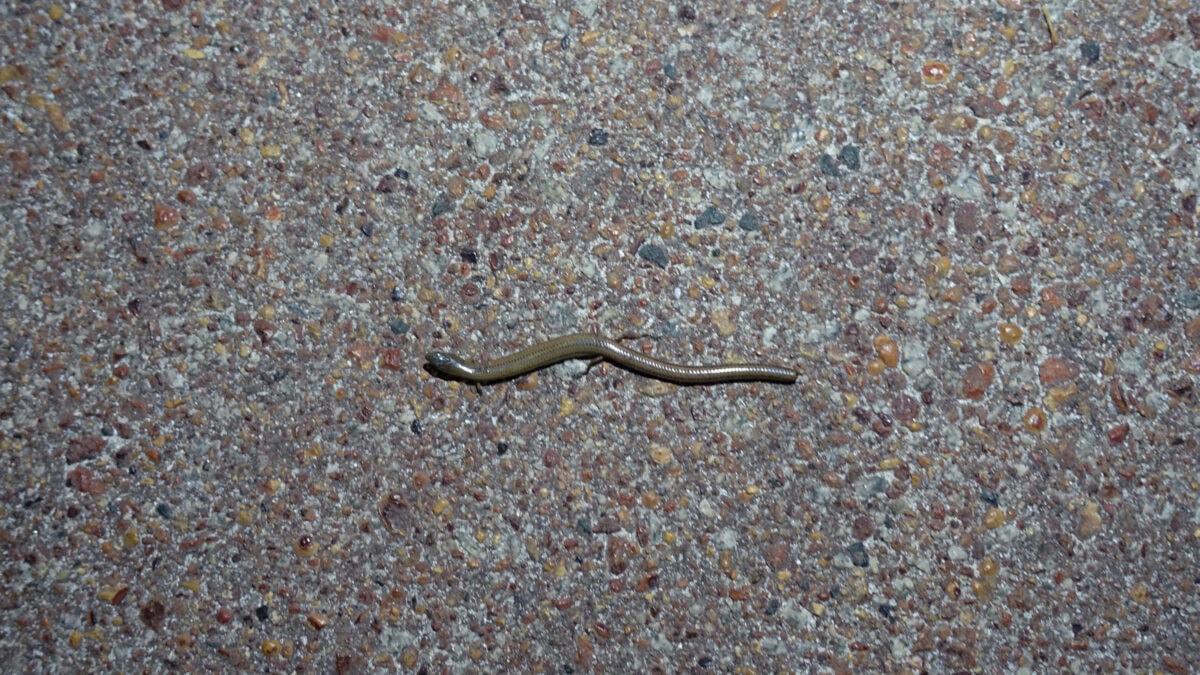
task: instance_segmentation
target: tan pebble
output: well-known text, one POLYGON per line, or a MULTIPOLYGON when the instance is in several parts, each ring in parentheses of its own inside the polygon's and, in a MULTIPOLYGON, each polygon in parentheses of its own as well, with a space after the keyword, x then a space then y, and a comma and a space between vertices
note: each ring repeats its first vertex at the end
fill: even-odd
POLYGON ((886 366, 890 368, 894 368, 898 365, 899 355, 899 350, 897 345, 893 339, 883 333, 875 337, 873 341, 876 353, 886 366))
POLYGON ((672 460, 672 453, 670 449, 663 446, 656 445, 650 447, 649 454, 650 457, 656 464, 663 465, 669 464, 672 460))
POLYGON ((940 277, 945 276, 949 271, 951 266, 951 262, 949 258, 945 256, 939 256, 934 260, 933 267, 935 274, 940 277))
POLYGON ((1043 399, 1043 404, 1052 412, 1074 397, 1078 392, 1078 388, 1073 384, 1063 387, 1051 387, 1043 399))
POLYGON ((1023 333, 1020 327, 1012 323, 1005 322, 998 325, 1000 340, 1007 344, 1014 346, 1021 341, 1023 333))
POLYGON ((1080 514, 1077 531, 1080 536, 1086 538, 1090 537, 1097 533, 1101 526, 1101 518, 1098 511, 1098 504, 1093 501, 1089 501, 1085 505, 1080 514))
POLYGON ((924 63, 921 70, 922 77, 925 83, 929 85, 934 85, 944 83, 949 76, 950 72, 950 67, 943 62, 931 60, 924 63))
POLYGON ((984 519, 984 525, 990 529, 994 529, 1004 524, 1006 519, 1003 510, 998 508, 991 508, 986 512, 984 519))
POLYGON ((1047 422, 1047 416, 1045 411, 1040 408, 1032 408, 1023 415, 1023 423, 1027 430, 1035 433, 1039 433, 1045 429, 1047 422))
POLYGON ((70 130, 70 124, 67 116, 57 104, 47 104, 46 111, 48 116, 53 126, 60 132, 66 132, 70 130))
POLYGON ((1058 105, 1057 99, 1052 96, 1043 96, 1036 101, 1034 107, 1035 114, 1041 117, 1047 117, 1055 112, 1058 105))
POLYGON ((508 110, 509 116, 514 120, 523 120, 530 116, 531 109, 528 103, 522 102, 516 102, 511 104, 508 110))

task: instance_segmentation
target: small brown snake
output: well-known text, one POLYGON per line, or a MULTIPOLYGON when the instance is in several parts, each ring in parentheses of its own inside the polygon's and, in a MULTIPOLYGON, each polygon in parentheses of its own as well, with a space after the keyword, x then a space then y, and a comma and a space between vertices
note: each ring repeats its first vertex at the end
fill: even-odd
POLYGON ((551 339, 508 355, 483 363, 476 363, 447 352, 435 351, 426 354, 426 361, 431 369, 446 377, 477 384, 491 383, 516 377, 569 359, 586 358, 605 359, 631 371, 669 382, 688 385, 713 384, 740 381, 760 381, 791 384, 797 380, 798 373, 790 368, 767 364, 725 364, 709 366, 692 366, 672 363, 645 355, 630 349, 613 340, 590 333, 577 333, 551 339))

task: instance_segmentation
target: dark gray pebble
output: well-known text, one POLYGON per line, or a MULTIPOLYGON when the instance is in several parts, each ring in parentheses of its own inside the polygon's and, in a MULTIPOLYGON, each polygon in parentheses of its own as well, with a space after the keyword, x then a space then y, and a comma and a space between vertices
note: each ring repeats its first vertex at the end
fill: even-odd
POLYGON ((669 260, 662 248, 653 244, 644 244, 638 251, 638 256, 645 260, 655 264, 661 268, 666 268, 669 260))
POLYGON ((697 217, 694 222, 694 226, 698 229, 713 225, 718 225, 724 222, 725 216, 715 207, 710 206, 697 217))

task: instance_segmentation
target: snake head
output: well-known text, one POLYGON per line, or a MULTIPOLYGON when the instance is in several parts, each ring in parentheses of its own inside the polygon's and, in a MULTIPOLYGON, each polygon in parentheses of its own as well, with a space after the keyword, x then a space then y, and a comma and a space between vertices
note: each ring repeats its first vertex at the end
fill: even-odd
POLYGON ((426 354, 425 358, 429 368, 446 377, 469 380, 474 372, 474 368, 455 355, 439 351, 434 351, 426 354))

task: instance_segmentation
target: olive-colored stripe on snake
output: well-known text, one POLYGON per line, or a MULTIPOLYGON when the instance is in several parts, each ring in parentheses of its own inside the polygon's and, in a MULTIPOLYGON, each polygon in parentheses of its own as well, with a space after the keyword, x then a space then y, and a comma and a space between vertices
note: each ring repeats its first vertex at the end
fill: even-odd
POLYGON ((586 358, 602 358, 631 371, 671 383, 691 385, 715 384, 740 381, 758 381, 791 384, 799 377, 797 371, 783 366, 755 363, 696 366, 678 364, 651 357, 630 349, 613 340, 591 333, 578 333, 554 338, 485 363, 477 363, 447 352, 435 351, 426 354, 427 363, 431 369, 446 377, 477 384, 490 383, 514 378, 569 359, 586 358))

